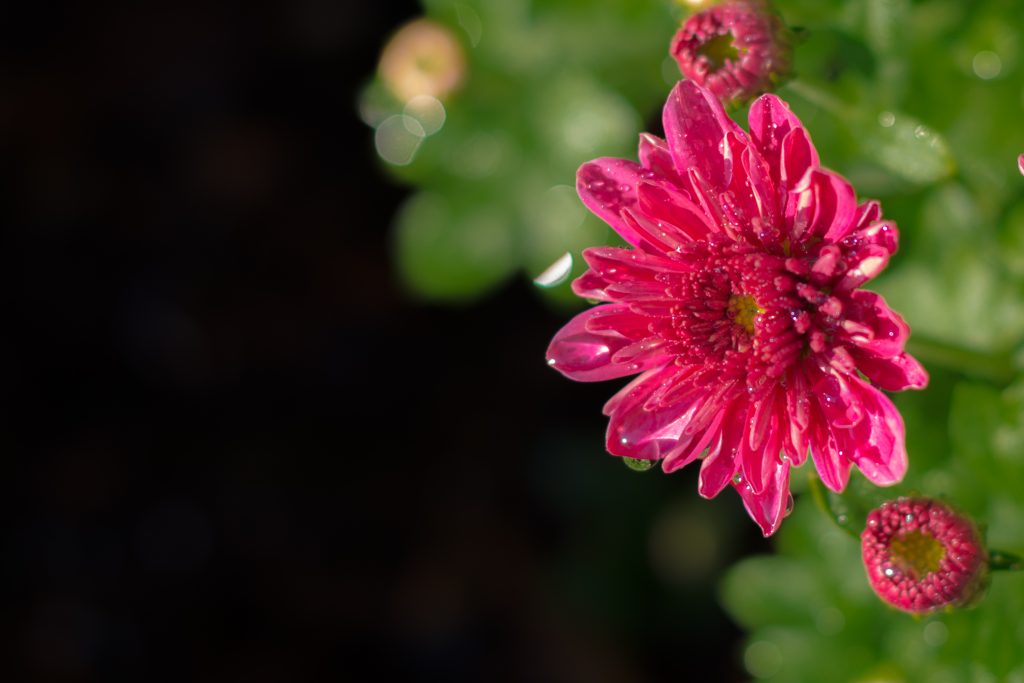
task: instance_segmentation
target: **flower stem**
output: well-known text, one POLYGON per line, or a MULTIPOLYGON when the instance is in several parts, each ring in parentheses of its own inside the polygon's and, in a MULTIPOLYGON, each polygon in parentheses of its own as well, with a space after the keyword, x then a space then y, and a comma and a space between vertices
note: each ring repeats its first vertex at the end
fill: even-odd
POLYGON ((1017 571, 1024 570, 1024 560, 1019 556, 999 550, 989 550, 989 566, 992 571, 1017 571))
POLYGON ((859 541, 860 535, 853 519, 854 515, 841 496, 825 489, 820 480, 814 473, 810 472, 808 476, 809 480, 809 490, 818 508, 830 518, 834 524, 853 538, 859 541))
POLYGON ((974 377, 991 381, 1001 384, 1008 384, 1015 378, 1016 374, 1011 355, 1004 353, 987 353, 974 351, 924 338, 917 334, 907 342, 907 351, 924 362, 931 363, 974 377))

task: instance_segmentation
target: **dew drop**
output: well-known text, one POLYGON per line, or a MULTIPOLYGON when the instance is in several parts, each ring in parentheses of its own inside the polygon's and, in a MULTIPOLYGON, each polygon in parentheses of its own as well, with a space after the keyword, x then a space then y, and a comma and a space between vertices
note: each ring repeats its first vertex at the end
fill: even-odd
POLYGON ((791 492, 787 496, 785 511, 784 512, 784 516, 787 517, 792 513, 795 505, 794 497, 791 492))
POLYGON ((914 522, 913 521, 915 516, 911 513, 907 513, 904 517, 904 521, 908 523, 914 522))
POLYGON ((848 523, 848 519, 847 515, 843 514, 841 514, 836 517, 837 524, 841 525, 845 525, 848 523))
POLYGON ((648 459, 643 459, 624 457, 622 459, 625 465, 631 470, 640 472, 647 471, 653 468, 657 461, 648 459))
POLYGON ((895 574, 895 570, 890 567, 886 567, 883 572, 885 576, 890 577, 894 576, 895 574))
POLYGON ((737 485, 741 484, 743 481, 743 477, 739 474, 735 474, 732 478, 732 482, 737 485))
POLYGON ((546 362, 548 366, 555 367, 556 363, 557 362, 555 358, 548 358, 546 362))

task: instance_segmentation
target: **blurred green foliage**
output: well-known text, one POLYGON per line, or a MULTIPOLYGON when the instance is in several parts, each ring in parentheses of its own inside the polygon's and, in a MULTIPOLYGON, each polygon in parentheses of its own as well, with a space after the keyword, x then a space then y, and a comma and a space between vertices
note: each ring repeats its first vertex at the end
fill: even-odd
MULTIPOLYGON (((896 489, 872 490, 855 476, 845 503, 855 512, 905 492, 937 496, 970 514, 985 527, 991 547, 1024 553, 1024 184, 1014 160, 1024 149, 1024 16, 1015 0, 780 0, 775 4, 789 25, 803 29, 795 55, 795 78, 779 91, 809 128, 824 164, 848 176, 862 197, 875 197, 901 229, 901 251, 874 285, 913 326, 910 348, 933 373, 928 390, 895 397, 906 421, 911 467, 906 481, 896 489)), ((658 112, 677 71, 665 53, 684 9, 666 0, 424 0, 425 14, 453 30, 466 50, 469 74, 462 88, 445 100, 446 124, 424 139, 411 163, 390 168, 418 190, 398 214, 394 235, 398 268, 410 291, 429 299, 454 302, 475 299, 516 273, 534 277, 560 255, 616 239, 574 198, 574 172, 580 163, 599 155, 634 157, 637 132, 658 129, 658 112)), ((805 493, 776 538, 776 555, 744 559, 722 580, 721 599, 728 610, 751 634, 741 657, 753 678, 775 681, 841 682, 1024 682, 1024 575, 995 574, 986 600, 972 609, 915 619, 884 606, 868 588, 856 542, 817 509, 805 493)), ((402 108, 374 81, 363 94, 364 118, 373 125, 402 108)), ((565 284, 543 291, 558 302, 573 300, 565 284)))

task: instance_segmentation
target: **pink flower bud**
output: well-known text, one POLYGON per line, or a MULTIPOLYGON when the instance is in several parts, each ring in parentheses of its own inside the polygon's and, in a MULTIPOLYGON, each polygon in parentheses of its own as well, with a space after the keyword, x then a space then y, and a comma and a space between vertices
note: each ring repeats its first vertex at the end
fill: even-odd
POLYGON ((771 90, 789 74, 792 47, 790 34, 777 15, 761 0, 730 0, 724 3, 696 13, 685 22, 672 40, 670 52, 685 77, 709 89, 725 104, 741 104, 771 90))
POLYGON ((882 600, 906 612, 922 614, 947 606, 956 607, 968 605, 980 596, 987 583, 988 571, 988 555, 975 526, 971 520, 958 514, 945 504, 931 499, 900 498, 886 503, 869 514, 866 527, 862 534, 862 555, 871 586, 882 600))

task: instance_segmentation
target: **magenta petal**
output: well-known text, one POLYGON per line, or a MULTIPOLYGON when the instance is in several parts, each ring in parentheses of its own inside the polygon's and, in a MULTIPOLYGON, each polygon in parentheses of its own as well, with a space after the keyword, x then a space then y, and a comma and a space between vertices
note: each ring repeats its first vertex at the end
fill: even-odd
POLYGON ((836 283, 833 289, 837 293, 851 292, 880 273, 888 263, 891 252, 883 246, 871 244, 866 244, 855 251, 847 254, 846 264, 848 269, 841 279, 836 283))
POLYGON ((661 226, 660 232, 665 234, 661 241, 670 251, 691 241, 705 239, 714 229, 704 211, 681 193, 664 184, 657 184, 645 181, 638 184, 638 201, 640 209, 645 215, 661 226))
POLYGON ((712 439, 718 432, 720 428, 722 416, 718 414, 706 428, 688 436, 684 435, 679 444, 668 453, 662 463, 662 468, 665 473, 671 473, 683 467, 698 458, 703 451, 708 447, 712 439))
POLYGON ((831 240, 840 240, 853 230, 857 210, 855 194, 851 186, 841 176, 821 169, 811 169, 789 195, 786 207, 787 222, 790 226, 790 239, 793 244, 819 241, 823 238, 831 240))
POLYGON ((889 307, 881 295, 864 290, 858 290, 850 293, 850 299, 857 305, 851 307, 847 314, 847 319, 842 322, 843 332, 842 337, 858 347, 877 356, 890 357, 901 354, 910 332, 909 327, 905 321, 889 307))
POLYGON ((681 81, 672 89, 663 111, 663 123, 667 142, 677 170, 696 169, 712 188, 721 191, 728 187, 732 174, 732 159, 725 156, 728 149, 724 138, 729 131, 744 139, 746 135, 725 113, 717 98, 709 91, 701 88, 691 81, 681 81))
POLYGON ((830 489, 838 493, 844 490, 848 482, 852 463, 840 449, 823 419, 819 417, 814 423, 810 440, 810 451, 816 469, 823 483, 830 489))
POLYGON ((865 411, 865 419, 851 429, 844 429, 833 426, 831 430, 840 451, 846 454, 871 482, 880 486, 888 486, 900 482, 906 472, 908 463, 905 445, 905 430, 902 417, 888 398, 876 389, 854 377, 849 377, 848 382, 849 389, 865 411))
POLYGON ((882 249, 890 255, 895 254, 898 249, 899 234, 895 224, 890 221, 874 221, 863 227, 858 228, 844 239, 843 244, 856 253, 864 246, 874 246, 882 249))
POLYGON ((869 200, 858 206, 856 222, 856 229, 861 230, 880 220, 882 216, 881 207, 879 203, 875 200, 869 200))
POLYGON ((656 460, 662 458, 678 445, 681 437, 690 438, 683 433, 695 405, 683 402, 667 407, 649 407, 648 398, 663 383, 673 381, 683 370, 674 365, 650 372, 643 381, 632 386, 630 391, 617 402, 611 414, 606 436, 606 448, 611 454, 641 459, 656 460))
POLYGON ((643 176, 650 174, 637 163, 623 159, 604 157, 582 164, 577 173, 577 191, 584 204, 618 233, 621 237, 634 246, 641 246, 642 239, 631 229, 621 217, 622 210, 636 208, 636 185, 643 176))
POLYGON ((602 278, 609 284, 642 282, 657 283, 657 274, 671 272, 678 270, 678 264, 666 258, 639 250, 614 247, 594 247, 583 250, 582 256, 594 273, 602 278))
POLYGON ((612 299, 604 292, 609 283, 603 277, 591 270, 587 270, 571 283, 571 288, 576 295, 583 298, 601 301, 609 301, 612 299))
POLYGON ((685 192, 687 184, 675 169, 671 153, 665 140, 652 134, 641 133, 638 154, 641 166, 652 172, 654 177, 667 180, 685 192))
POLYGON ((566 376, 578 381, 601 381, 631 375, 665 363, 669 360, 664 357, 647 358, 641 362, 614 363, 611 356, 633 342, 613 331, 591 331, 587 329, 587 322, 596 315, 607 315, 611 310, 619 311, 625 308, 615 304, 606 304, 589 309, 577 315, 555 335, 547 351, 548 364, 566 376))
MULTIPOLYGON (((791 131, 803 128, 801 122, 789 109, 787 104, 774 95, 769 94, 761 97, 752 104, 748 117, 751 139, 760 156, 766 161, 771 173, 772 180, 776 187, 782 187, 783 180, 780 172, 782 168, 783 141, 791 131)), ((811 147, 813 166, 817 168, 818 162, 817 155, 812 145, 811 147)), ((792 178, 789 182, 794 185, 801 177, 792 178)))
POLYGON ((746 411, 746 401, 742 399, 723 409, 725 413, 718 435, 712 440, 708 455, 701 463, 698 485, 699 494, 706 498, 712 498, 718 495, 730 482, 741 466, 736 460, 736 455, 744 436, 745 425, 741 417, 746 411))
POLYGON ((790 498, 789 483, 789 464, 780 462, 774 468, 767 480, 767 484, 761 492, 756 493, 744 483, 733 483, 734 488, 739 492, 748 513, 761 529, 764 536, 768 537, 775 533, 787 513, 790 498))
POLYGON ((857 369, 870 379, 873 384, 887 391, 901 391, 907 389, 921 389, 927 385, 929 378, 928 373, 918 361, 905 352, 891 357, 880 357, 864 350, 855 348, 851 352, 856 361, 857 369))
POLYGON ((783 142, 779 173, 780 178, 779 185, 784 190, 795 187, 806 175, 809 170, 819 168, 819 158, 804 128, 795 128, 787 134, 783 142))

